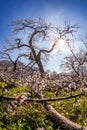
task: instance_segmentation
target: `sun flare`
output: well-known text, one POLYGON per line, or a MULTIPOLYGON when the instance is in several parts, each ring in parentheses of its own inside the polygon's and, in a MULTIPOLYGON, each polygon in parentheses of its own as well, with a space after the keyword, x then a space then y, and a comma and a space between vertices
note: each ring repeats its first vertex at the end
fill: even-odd
POLYGON ((67 45, 63 39, 60 39, 56 45, 52 53, 52 55, 56 54, 57 52, 61 52, 65 53, 69 52, 69 47, 68 49, 67 45))

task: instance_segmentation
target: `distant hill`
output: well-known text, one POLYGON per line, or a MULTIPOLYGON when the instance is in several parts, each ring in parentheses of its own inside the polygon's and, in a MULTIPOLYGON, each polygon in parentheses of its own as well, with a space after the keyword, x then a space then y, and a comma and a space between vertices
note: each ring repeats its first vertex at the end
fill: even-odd
POLYGON ((0 66, 4 66, 2 67, 7 66, 11 66, 12 64, 12 62, 8 60, 0 60, 0 66))
MULTIPOLYGON (((13 66, 13 63, 11 61, 7 60, 0 60, 0 70, 3 70, 8 69, 8 68, 13 66)), ((18 60, 18 64, 22 66, 23 68, 23 63, 19 61, 18 60)))
MULTIPOLYGON (((0 71, 2 71, 13 68, 13 63, 9 60, 0 60, 0 71)), ((31 68, 29 65, 29 67, 25 67, 25 65, 20 61, 18 61, 17 65, 17 68, 19 71, 20 67, 18 67, 19 66, 20 66, 26 70, 30 73, 35 72, 33 71, 38 71, 38 68, 36 67, 31 68)))
POLYGON ((11 66, 12 66, 12 62, 8 60, 0 60, 0 70, 3 70, 11 66))

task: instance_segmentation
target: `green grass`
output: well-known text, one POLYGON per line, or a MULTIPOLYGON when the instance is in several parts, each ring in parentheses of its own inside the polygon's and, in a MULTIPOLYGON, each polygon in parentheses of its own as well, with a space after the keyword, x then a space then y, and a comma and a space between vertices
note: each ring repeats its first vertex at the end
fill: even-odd
MULTIPOLYGON (((49 116, 50 118, 51 113, 47 112, 44 108, 42 104, 34 102, 35 103, 29 103, 29 106, 27 106, 24 104, 20 106, 15 110, 14 111, 15 114, 9 113, 6 115, 5 113, 8 102, 9 101, 3 101, 1 102, 0 103, 0 130, 37 130, 37 128, 42 128, 42 127, 46 129, 47 130, 54 130, 52 121, 51 123, 49 116)), ((87 126, 87 96, 80 96, 82 97, 78 97, 75 99, 70 99, 62 101, 51 102, 48 104, 50 104, 59 112, 65 116, 69 119, 73 121, 78 123, 79 124, 87 126), (76 101, 78 101, 78 99, 80 103, 77 107, 76 105, 76 101)), ((14 96, 18 95, 19 96, 23 94, 24 93, 29 91, 29 88, 17 86, 17 87, 8 88, 7 92, 4 93, 5 95, 10 96, 14 96)), ((55 97, 55 91, 53 89, 48 92, 49 91, 41 91, 45 98, 51 98, 55 97)), ((62 96, 70 95, 70 93, 66 92, 63 90, 59 92, 59 97, 64 97, 62 96)), ((80 93, 80 90, 78 90, 73 93, 74 95, 80 93)), ((2 92, 1 93, 1 88, 0 91, 0 96, 2 92)), ((0 84, 0 85, 1 86, 3 83, 0 84)))

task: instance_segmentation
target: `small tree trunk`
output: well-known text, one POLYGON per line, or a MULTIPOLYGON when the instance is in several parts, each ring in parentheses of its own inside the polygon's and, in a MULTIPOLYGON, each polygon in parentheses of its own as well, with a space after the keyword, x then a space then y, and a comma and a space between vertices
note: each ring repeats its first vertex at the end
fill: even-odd
POLYGON ((14 62, 14 66, 13 71, 15 72, 17 68, 17 62, 14 62))

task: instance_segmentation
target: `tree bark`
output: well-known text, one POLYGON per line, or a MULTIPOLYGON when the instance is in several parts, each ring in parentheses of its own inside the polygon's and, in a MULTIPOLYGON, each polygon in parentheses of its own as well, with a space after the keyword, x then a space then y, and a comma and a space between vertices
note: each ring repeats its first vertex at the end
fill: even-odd
POLYGON ((44 72, 45 72, 43 67, 42 62, 40 58, 41 57, 37 57, 37 61, 38 67, 42 77, 43 77, 44 72))

